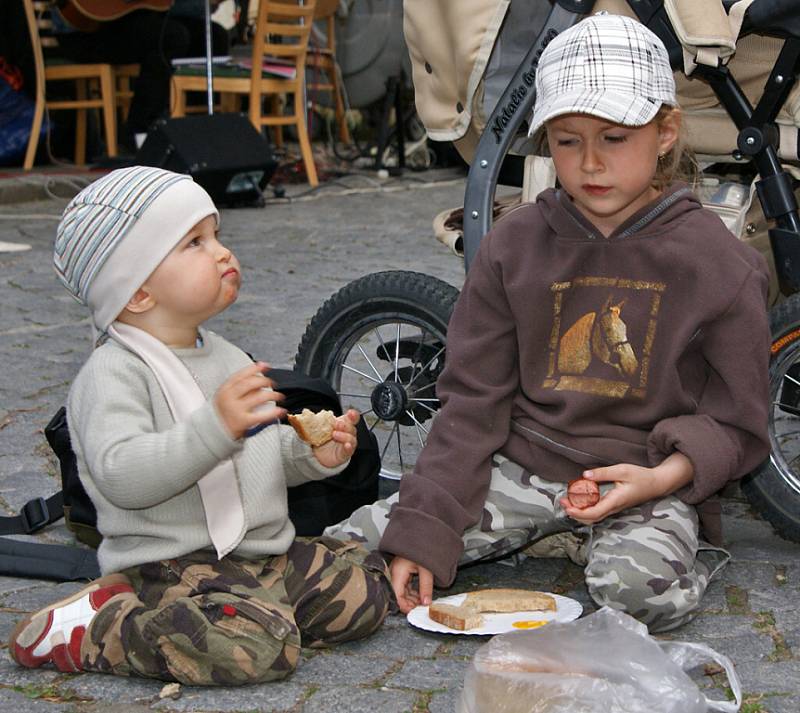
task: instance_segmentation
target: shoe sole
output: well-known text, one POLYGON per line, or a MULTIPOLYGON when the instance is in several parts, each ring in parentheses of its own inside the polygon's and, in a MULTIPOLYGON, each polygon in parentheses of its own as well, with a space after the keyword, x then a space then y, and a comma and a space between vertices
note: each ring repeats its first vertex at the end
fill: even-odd
POLYGON ((12 658, 17 664, 29 668, 37 668, 46 663, 58 659, 60 664, 63 657, 63 652, 55 650, 68 647, 69 642, 55 644, 48 655, 39 657, 33 656, 31 652, 36 648, 48 631, 51 623, 50 614, 55 609, 72 603, 85 596, 102 588, 117 585, 125 585, 130 586, 129 580, 122 574, 113 574, 99 578, 86 587, 71 595, 29 615, 17 624, 8 640, 8 649, 12 658), (21 645, 18 641, 21 636, 29 643, 21 645))

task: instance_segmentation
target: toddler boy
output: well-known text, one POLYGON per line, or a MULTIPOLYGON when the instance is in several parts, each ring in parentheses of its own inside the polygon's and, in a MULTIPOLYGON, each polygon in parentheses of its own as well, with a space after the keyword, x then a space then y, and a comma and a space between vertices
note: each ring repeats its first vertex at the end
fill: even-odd
POLYGON ((79 592, 22 620, 10 638, 9 651, 18 664, 35 668, 51 661, 60 671, 92 671, 157 678, 195 685, 234 685, 282 678, 294 671, 301 646, 321 647, 369 635, 381 624, 393 596, 382 557, 357 545, 326 538, 296 538, 287 507, 287 486, 340 473, 353 453, 358 412, 351 410, 336 420, 332 441, 313 449, 299 439, 291 427, 273 423, 285 413, 265 362, 253 363, 245 353, 201 325, 236 301, 241 281, 239 262, 217 238, 219 215, 207 193, 188 176, 138 165, 113 172, 91 184, 69 203, 58 227, 55 251, 56 273, 70 292, 90 309, 99 344, 74 381, 67 402, 68 423, 81 479, 96 508, 102 541, 97 554, 103 576, 79 592))

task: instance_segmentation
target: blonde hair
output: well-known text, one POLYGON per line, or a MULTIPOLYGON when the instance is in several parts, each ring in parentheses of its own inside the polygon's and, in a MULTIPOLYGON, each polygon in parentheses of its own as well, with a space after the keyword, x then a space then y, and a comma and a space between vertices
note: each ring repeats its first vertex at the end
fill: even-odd
POLYGON ((694 187, 697 182, 699 171, 695 156, 688 144, 686 129, 679 108, 666 105, 662 105, 653 120, 659 124, 669 115, 674 115, 679 124, 678 131, 678 137, 670 150, 664 154, 659 156, 653 182, 655 188, 662 190, 675 180, 687 182, 694 187))

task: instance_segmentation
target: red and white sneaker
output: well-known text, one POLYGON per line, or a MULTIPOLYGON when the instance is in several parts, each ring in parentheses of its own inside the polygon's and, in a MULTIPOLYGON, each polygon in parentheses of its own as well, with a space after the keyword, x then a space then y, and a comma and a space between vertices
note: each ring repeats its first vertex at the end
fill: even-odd
POLYGON ((80 653, 81 643, 87 627, 99 608, 117 594, 134 592, 129 581, 123 574, 113 574, 97 579, 80 591, 27 617, 19 623, 11 635, 8 644, 10 654, 19 665, 35 669, 51 661, 60 671, 73 672, 82 671, 80 653))

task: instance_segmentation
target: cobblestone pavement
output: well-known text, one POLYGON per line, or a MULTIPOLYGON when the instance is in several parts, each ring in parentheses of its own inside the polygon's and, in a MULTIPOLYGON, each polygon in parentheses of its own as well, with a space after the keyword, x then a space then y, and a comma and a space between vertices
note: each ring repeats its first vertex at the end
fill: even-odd
MULTIPOLYGON (((277 365, 290 365, 305 325, 327 297, 354 278, 379 270, 410 269, 435 275, 458 287, 463 279, 462 262, 433 239, 430 225, 434 213, 463 201, 463 176, 443 169, 379 183, 373 179, 351 177, 291 203, 272 203, 263 208, 223 210, 223 235, 243 263, 245 282, 240 300, 211 326, 252 353, 277 365)), ((413 629, 400 617, 391 617, 373 638, 327 651, 306 651, 297 672, 284 682, 245 688, 183 689, 179 697, 159 699, 160 682, 20 669, 0 652, 0 711, 289 711, 308 713, 339 711, 439 713, 453 711, 470 658, 485 640, 481 637, 438 635, 413 629)), ((0 208, 0 503, 12 514, 30 497, 50 494, 57 486, 55 466, 41 431, 51 415, 63 403, 69 384, 89 351, 89 328, 83 311, 57 283, 51 265, 51 248, 57 219, 70 191, 61 185, 50 199, 22 203, 18 192, 0 208), (28 251, 2 252, 3 243, 31 246, 28 251)), ((703 642, 732 658, 741 677, 749 712, 791 713, 800 710, 800 548, 777 537, 769 525, 755 516, 736 491, 725 500, 726 533, 735 560, 710 588, 698 618, 674 634, 673 638, 703 642)), ((572 596, 592 610, 578 567, 559 559, 526 559, 514 567, 497 562, 462 570, 451 593, 486 584, 535 587, 572 596)), ((5 641, 17 618, 76 589, 79 585, 0 577, 0 640, 5 641)), ((720 698, 727 694, 719 675, 697 675, 698 683, 720 698)), ((72 541, 62 524, 36 536, 39 541, 72 541)))

